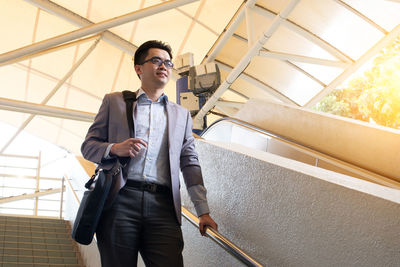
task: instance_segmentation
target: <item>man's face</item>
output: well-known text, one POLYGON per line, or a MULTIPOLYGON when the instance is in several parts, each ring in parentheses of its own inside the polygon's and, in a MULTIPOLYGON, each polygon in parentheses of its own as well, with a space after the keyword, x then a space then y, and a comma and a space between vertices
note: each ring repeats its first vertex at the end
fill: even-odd
MULTIPOLYGON (((172 69, 167 68, 163 63, 159 66, 149 61, 143 64, 135 66, 135 70, 141 78, 142 83, 146 84, 150 84, 154 86, 160 87, 164 87, 168 83, 171 73, 172 69)), ((154 57, 158 57, 162 60, 170 59, 168 52, 162 49, 154 48, 150 48, 146 57, 144 61, 145 61, 154 57)))

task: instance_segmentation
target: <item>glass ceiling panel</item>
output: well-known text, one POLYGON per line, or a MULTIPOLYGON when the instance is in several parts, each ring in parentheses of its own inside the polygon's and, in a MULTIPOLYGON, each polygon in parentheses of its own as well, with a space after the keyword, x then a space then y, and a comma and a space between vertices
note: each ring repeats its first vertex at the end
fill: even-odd
POLYGON ((298 62, 292 62, 292 63, 306 71, 308 73, 316 77, 321 81, 326 84, 328 84, 344 71, 344 69, 342 68, 333 67, 315 64, 298 62))
POLYGON ((293 12, 289 15, 289 19, 299 24, 333 45, 354 59, 356 59, 362 55, 370 46, 370 44, 376 42, 383 37, 383 34, 359 17, 333 1, 302 0, 296 7, 293 12))
POLYGON ((379 25, 389 31, 399 24, 399 20, 400 8, 399 2, 387 0, 380 1, 370 0, 341 0, 349 5, 358 10, 379 25))
POLYGON ((2 40, 0 43, 0 53, 2 53, 27 45, 31 44, 32 40, 32 36, 34 28, 34 24, 37 11, 37 8, 22 1, 13 1, 11 5, 9 0, 0 0, 0 20, 2 40))

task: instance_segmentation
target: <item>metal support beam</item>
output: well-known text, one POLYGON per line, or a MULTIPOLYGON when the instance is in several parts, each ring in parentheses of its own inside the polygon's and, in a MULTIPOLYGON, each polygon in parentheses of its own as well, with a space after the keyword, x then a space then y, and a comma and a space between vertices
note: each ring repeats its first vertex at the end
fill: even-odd
POLYGON ((55 194, 60 192, 66 188, 59 188, 57 189, 50 189, 43 191, 30 194, 26 194, 15 196, 8 197, 2 198, 0 200, 0 204, 7 203, 11 202, 16 201, 22 200, 35 198, 37 197, 41 197, 46 195, 55 194))
POLYGON ((0 55, 0 63, 6 62, 13 59, 47 49, 48 48, 86 36, 99 33, 108 29, 114 27, 136 20, 156 14, 165 11, 175 8, 179 6, 194 2, 199 0, 172 0, 167 2, 159 4, 110 19, 94 24, 86 26, 80 29, 45 40, 5 53, 0 55))
MULTIPOLYGON (((252 84, 253 85, 263 90, 270 95, 285 103, 297 106, 301 106, 280 92, 276 89, 266 84, 244 72, 242 72, 239 77, 241 79, 252 84)), ((230 73, 233 69, 233 67, 228 65, 227 64, 220 61, 216 61, 219 67, 224 70, 230 73)))
MULTIPOLYGON (((300 35, 306 39, 320 47, 329 53, 336 58, 342 61, 347 62, 351 62, 355 61, 343 52, 338 49, 315 34, 302 27, 295 23, 289 20, 282 21, 283 26, 291 30, 300 35)), ((273 19, 277 14, 261 6, 257 5, 254 11, 267 18, 273 19)))
MULTIPOLYGON (((24 0, 27 2, 58 17, 62 18, 76 26, 81 27, 89 26, 95 23, 91 21, 49 0, 24 0)), ((136 51, 137 47, 128 41, 113 33, 107 30, 102 33, 102 40, 132 56, 133 56, 135 51, 136 51)))
MULTIPOLYGON (((290 61, 288 60, 281 59, 281 61, 297 71, 308 77, 317 83, 324 87, 327 85, 324 83, 316 77, 298 66, 290 61)), ((234 34, 233 37, 247 43, 248 41, 247 39, 242 37, 237 34, 234 34)), ((263 47, 262 47, 259 53, 260 55, 262 51, 267 52, 271 52, 263 47)))
MULTIPOLYGON (((49 0, 24 0, 28 2, 33 5, 65 20, 77 26, 82 27, 94 24, 95 23, 83 17, 78 14, 71 11, 49 0)), ((127 40, 107 30, 103 32, 102 40, 119 49, 129 55, 133 56, 137 48, 138 47, 127 40)), ((219 35, 214 30, 203 23, 186 12, 178 8, 176 10, 191 19, 211 32, 216 35, 219 35)), ((161 1, 166 2, 166 0, 161 1)))
POLYGON ((351 65, 334 80, 322 90, 307 103, 303 107, 311 108, 316 104, 324 97, 332 91, 344 81, 351 75, 355 72, 369 60, 373 57, 390 42, 396 38, 400 35, 400 24, 389 33, 383 38, 364 54, 355 62, 351 65))
POLYGON ((220 100, 222 99, 218 100, 216 105, 220 107, 226 107, 233 108, 238 110, 242 108, 245 103, 241 102, 232 101, 220 100))
POLYGON ((277 59, 282 60, 286 60, 290 61, 307 63, 321 65, 325 66, 341 68, 345 68, 349 66, 350 64, 345 62, 339 61, 330 60, 318 58, 304 56, 278 52, 261 50, 259 54, 260 56, 277 59))
POLYGON ((65 119, 88 122, 93 122, 94 118, 96 114, 95 113, 91 113, 69 109, 57 107, 50 106, 28 102, 20 101, 11 99, 1 98, 0 96, 0 109, 12 111, 32 114, 65 119))
POLYGON ((6 65, 11 64, 29 59, 40 56, 60 50, 73 46, 84 43, 90 41, 91 41, 99 37, 99 35, 94 35, 96 36, 92 36, 63 44, 58 46, 53 47, 42 51, 17 58, 14 59, 3 63, 0 63, 0 67, 6 65))
MULTIPOLYGON (((43 105, 47 103, 51 98, 65 82, 74 72, 80 65, 89 55, 94 49, 97 45, 100 40, 101 39, 97 39, 82 56, 71 68, 68 72, 57 84, 53 89, 41 103, 43 105)), ((24 121, 15 134, 11 138, 3 147, 0 151, 0 153, 4 153, 4 152, 7 148, 15 139, 23 129, 25 129, 28 124, 32 121, 35 116, 36 115, 31 115, 24 121)))
POLYGON ((223 83, 219 87, 202 108, 197 114, 193 120, 195 129, 200 129, 202 124, 203 118, 207 113, 213 107, 220 97, 225 91, 238 77, 250 63, 251 59, 256 55, 267 41, 273 34, 277 30, 281 23, 285 20, 292 10, 293 10, 300 0, 291 0, 286 6, 274 19, 263 34, 253 46, 248 50, 246 54, 235 67, 231 72, 223 83))
MULTIPOLYGON (((37 165, 36 178, 36 188, 35 192, 39 192, 40 184, 40 177, 41 159, 41 152, 39 152, 37 165)), ((39 198, 37 195, 35 198, 34 213, 35 216, 39 215, 38 214, 38 210, 39 198)))
POLYGON ((212 62, 216 57, 229 39, 233 34, 243 20, 245 16, 246 8, 250 8, 254 6, 257 0, 248 0, 245 4, 243 3, 236 14, 234 16, 230 22, 229 27, 225 28, 223 32, 217 40, 213 47, 211 48, 211 52, 208 52, 205 58, 203 59, 202 64, 212 62))
POLYGON ((247 36, 248 42, 248 47, 250 48, 254 43, 256 37, 255 36, 254 16, 253 7, 246 7, 245 11, 246 21, 247 36))

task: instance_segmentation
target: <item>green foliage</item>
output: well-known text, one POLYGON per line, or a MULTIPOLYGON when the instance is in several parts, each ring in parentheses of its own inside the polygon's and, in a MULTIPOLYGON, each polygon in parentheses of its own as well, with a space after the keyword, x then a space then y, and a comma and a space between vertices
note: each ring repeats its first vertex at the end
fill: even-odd
POLYGON ((337 89, 328 95, 317 104, 314 109, 320 111, 365 121, 371 121, 384 126, 395 128, 400 128, 400 36, 396 40, 382 50, 374 60, 371 69, 367 70, 362 76, 356 77, 351 80, 347 88, 337 89))

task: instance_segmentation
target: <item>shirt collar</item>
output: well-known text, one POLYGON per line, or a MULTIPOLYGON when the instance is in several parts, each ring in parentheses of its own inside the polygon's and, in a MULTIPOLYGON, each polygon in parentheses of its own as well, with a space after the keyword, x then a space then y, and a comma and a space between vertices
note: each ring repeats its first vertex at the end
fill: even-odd
MULTIPOLYGON (((142 88, 139 88, 138 92, 137 93, 137 99, 139 100, 143 99, 144 100, 150 100, 145 92, 142 88)), ((159 98, 157 101, 158 102, 168 103, 168 97, 164 92, 159 98)))

